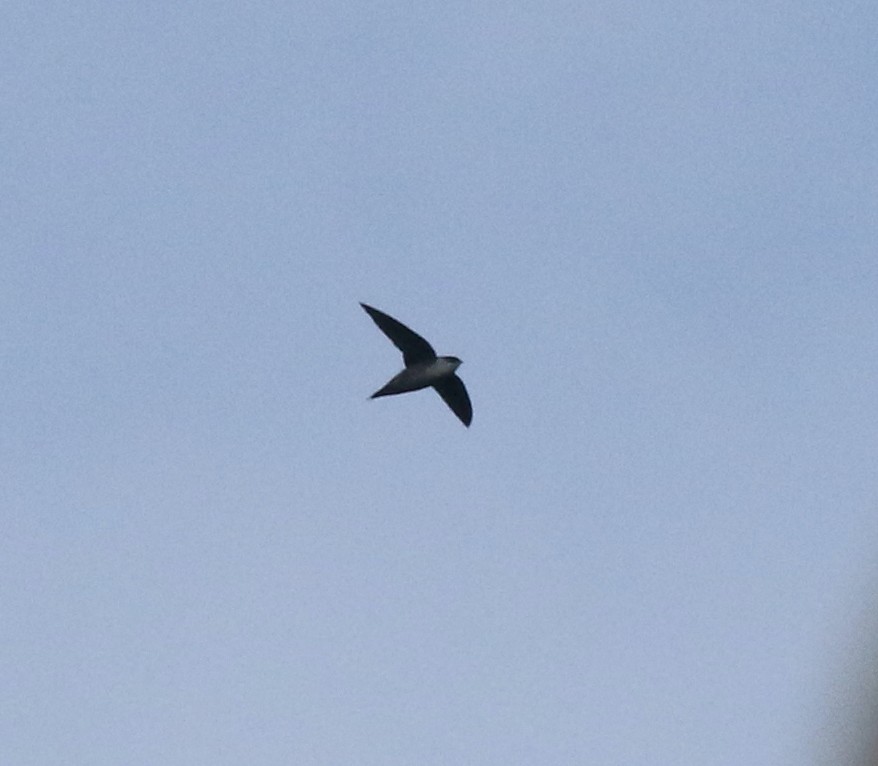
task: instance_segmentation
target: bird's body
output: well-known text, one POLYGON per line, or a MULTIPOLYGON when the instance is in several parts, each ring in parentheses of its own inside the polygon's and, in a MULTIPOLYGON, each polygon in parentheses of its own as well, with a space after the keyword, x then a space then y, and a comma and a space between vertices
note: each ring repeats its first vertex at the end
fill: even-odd
POLYGON ((404 369, 390 380, 387 384, 374 394, 371 398, 391 395, 414 391, 429 387, 446 378, 455 371, 460 364, 458 360, 448 357, 438 357, 432 361, 416 363, 404 369))
POLYGON ((371 398, 387 396, 433 387, 460 420, 468 427, 472 419, 472 408, 466 388, 455 372, 462 362, 455 356, 437 356, 431 345, 419 335, 388 315, 361 302, 362 307, 403 354, 405 368, 380 389, 373 394, 371 398))

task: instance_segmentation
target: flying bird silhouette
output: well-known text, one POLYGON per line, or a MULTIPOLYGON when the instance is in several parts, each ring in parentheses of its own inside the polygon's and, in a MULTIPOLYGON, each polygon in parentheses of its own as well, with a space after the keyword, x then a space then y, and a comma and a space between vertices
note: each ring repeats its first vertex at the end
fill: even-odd
POLYGON ((455 372, 462 363, 459 358, 452 356, 438 356, 428 341, 392 317, 364 303, 359 303, 379 328, 403 354, 405 368, 369 398, 375 398, 403 393, 433 387, 458 418, 469 428, 472 419, 472 406, 465 386, 455 372))

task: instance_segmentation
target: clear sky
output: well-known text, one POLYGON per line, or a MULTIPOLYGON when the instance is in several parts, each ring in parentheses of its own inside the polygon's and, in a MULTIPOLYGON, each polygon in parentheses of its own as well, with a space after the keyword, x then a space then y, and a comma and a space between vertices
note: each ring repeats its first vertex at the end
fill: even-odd
POLYGON ((869 702, 866 629, 878 605, 878 12, 874 1, 406 3, 265 2, 115 3, 5 2, 0 27, 0 392, 0 762, 13 765, 374 764, 773 766, 815 762, 828 741, 851 745, 869 702), (401 357, 357 304, 362 300, 396 316, 462 364, 476 415, 466 430, 431 391, 368 402, 368 396, 401 368, 401 357))

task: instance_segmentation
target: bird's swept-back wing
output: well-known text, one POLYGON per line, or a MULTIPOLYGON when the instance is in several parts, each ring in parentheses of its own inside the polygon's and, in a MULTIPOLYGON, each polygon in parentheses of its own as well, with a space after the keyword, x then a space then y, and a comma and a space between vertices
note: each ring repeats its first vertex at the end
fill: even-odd
POLYGON ((468 428, 471 424, 473 412, 471 402, 463 382, 455 373, 447 378, 437 383, 433 386, 440 396, 455 414, 468 428))
POLYGON ((415 363, 432 360, 436 357, 435 351, 428 341, 392 317, 368 305, 361 303, 362 308, 366 311, 376 324, 403 354, 404 362, 407 367, 415 363))

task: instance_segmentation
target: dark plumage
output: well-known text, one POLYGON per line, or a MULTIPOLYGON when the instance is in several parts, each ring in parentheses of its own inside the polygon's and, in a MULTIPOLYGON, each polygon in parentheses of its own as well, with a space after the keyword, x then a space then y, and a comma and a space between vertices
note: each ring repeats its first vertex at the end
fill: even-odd
POLYGON ((429 342, 394 318, 362 302, 360 304, 382 331, 403 354, 405 368, 383 387, 373 394, 371 398, 394 395, 432 386, 460 420, 468 427, 472 420, 472 406, 465 386, 455 372, 462 362, 455 356, 438 356, 429 342))

